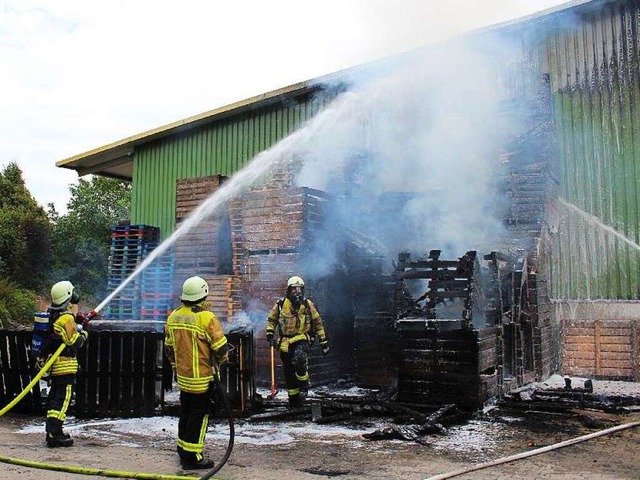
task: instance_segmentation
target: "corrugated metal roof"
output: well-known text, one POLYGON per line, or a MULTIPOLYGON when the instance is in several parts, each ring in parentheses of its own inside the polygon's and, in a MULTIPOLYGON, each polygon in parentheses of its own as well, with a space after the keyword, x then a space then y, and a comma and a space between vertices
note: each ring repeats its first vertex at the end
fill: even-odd
POLYGON ((256 96, 193 116, 150 130, 135 135, 66 159, 56 162, 56 166, 76 170, 80 176, 88 174, 96 174, 128 180, 132 180, 133 160, 134 147, 208 123, 241 113, 241 112, 266 106, 276 103, 282 99, 294 97, 313 91, 316 87, 312 86, 310 82, 301 82, 289 86, 256 96))
MULTIPOLYGON (((273 104, 283 99, 305 94, 315 90, 320 84, 363 68, 360 66, 302 82, 256 96, 225 106, 218 108, 159 127, 56 162, 56 166, 76 170, 80 176, 88 174, 95 174, 127 180, 131 180, 133 175, 133 156, 134 148, 143 144, 196 127, 250 110, 273 104)), ((588 10, 592 8, 598 8, 607 3, 611 3, 617 0, 576 0, 524 17, 466 33, 465 36, 484 32, 517 27, 538 22, 542 19, 549 19, 559 13, 571 10, 588 10)), ((381 63, 390 59, 382 59, 381 63)), ((369 66, 379 62, 372 62, 369 66)))

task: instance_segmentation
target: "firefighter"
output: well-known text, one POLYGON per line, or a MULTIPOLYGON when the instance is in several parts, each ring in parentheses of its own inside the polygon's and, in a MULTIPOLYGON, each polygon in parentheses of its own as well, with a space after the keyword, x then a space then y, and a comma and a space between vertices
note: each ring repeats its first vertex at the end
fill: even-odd
POLYGON ((83 328, 86 323, 86 319, 78 310, 79 299, 71 282, 62 280, 51 287, 51 304, 47 311, 49 318, 49 333, 36 360, 36 367, 39 371, 44 365, 50 355, 56 351, 62 343, 67 345, 52 365, 50 374, 51 384, 48 396, 48 402, 46 418, 46 445, 50 448, 73 446, 73 440, 70 435, 63 431, 63 425, 66 418, 66 414, 72 398, 76 375, 78 370, 77 350, 85 344, 89 333, 83 328))
POLYGON ((219 368, 228 358, 228 343, 220 322, 215 314, 205 309, 205 303, 209 290, 207 282, 199 276, 189 277, 184 283, 180 298, 182 305, 169 315, 165 328, 165 350, 174 372, 174 377, 180 390, 180 413, 178 427, 177 449, 182 467, 186 469, 206 469, 214 467, 214 462, 203 457, 204 442, 208 424, 209 403, 214 386, 214 375, 219 375, 219 368))
POLYGON ((304 297, 304 280, 298 276, 293 276, 287 280, 286 296, 276 302, 267 318, 266 335, 269 346, 279 348, 283 368, 290 407, 295 408, 302 406, 303 402, 307 395, 309 383, 308 360, 310 347, 317 337, 324 356, 329 352, 329 343, 324 328, 321 316, 311 300, 304 297), (279 337, 277 346, 273 337, 277 328, 279 337))

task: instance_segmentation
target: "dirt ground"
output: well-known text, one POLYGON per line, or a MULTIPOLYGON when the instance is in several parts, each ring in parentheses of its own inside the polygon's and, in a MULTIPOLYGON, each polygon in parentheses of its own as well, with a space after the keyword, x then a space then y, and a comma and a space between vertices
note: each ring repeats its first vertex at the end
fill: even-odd
MULTIPOLYGON (((545 446, 621 424, 640 421, 640 412, 611 414, 595 411, 576 411, 554 414, 547 412, 515 412, 493 407, 462 425, 449 427, 444 435, 425 436, 423 444, 397 440, 367 441, 361 433, 374 431, 385 423, 379 419, 361 419, 358 423, 322 426, 303 421, 284 421, 264 424, 243 420, 237 422, 235 447, 229 461, 214 478, 229 480, 321 480, 325 479, 422 480, 434 475, 545 446)), ((44 447, 43 419, 10 414, 0 419, 0 455, 39 462, 115 470, 165 474, 189 474, 195 477, 199 472, 185 472, 179 468, 175 451, 175 418, 166 418, 116 423, 95 421, 83 424, 70 418, 66 429, 75 437, 75 446, 64 449, 48 449, 44 447)), ((482 480, 522 478, 533 479, 640 479, 640 426, 510 463, 463 475, 455 478, 482 480)), ((0 479, 42 480, 85 478, 104 478, 61 472, 40 470, 0 462, 0 479)), ((215 460, 223 456, 229 429, 222 423, 210 425, 205 451, 215 460)))

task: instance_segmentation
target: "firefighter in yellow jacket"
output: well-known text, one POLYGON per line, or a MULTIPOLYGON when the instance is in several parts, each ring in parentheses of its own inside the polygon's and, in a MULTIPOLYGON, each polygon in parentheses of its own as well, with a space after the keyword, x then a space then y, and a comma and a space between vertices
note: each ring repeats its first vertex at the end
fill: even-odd
POLYGON ((205 469, 214 467, 214 462, 203 457, 204 440, 208 425, 210 392, 211 384, 218 373, 215 368, 228 360, 227 341, 220 322, 213 313, 205 309, 204 305, 209 291, 207 281, 195 275, 184 282, 180 299, 183 304, 169 315, 165 328, 165 350, 174 370, 174 376, 180 390, 180 413, 178 427, 177 449, 183 469, 205 469), (216 362, 212 366, 212 358, 216 362))
POLYGON ((51 368, 51 384, 48 396, 48 402, 46 424, 46 445, 51 448, 73 446, 73 439, 63 431, 63 426, 70 403, 72 398, 76 375, 78 370, 77 351, 87 341, 88 333, 83 327, 82 322, 84 317, 78 311, 79 298, 75 292, 73 284, 68 281, 62 281, 53 285, 51 292, 51 304, 48 309, 49 319, 49 334, 36 361, 36 368, 41 369, 49 356, 57 350, 63 342, 67 346, 54 362, 51 368))
POLYGON ((310 347, 317 336, 324 356, 329 352, 329 345, 321 316, 311 300, 304 297, 304 280, 298 276, 288 278, 286 296, 276 302, 267 318, 266 336, 271 348, 277 345, 273 337, 277 329, 279 337, 277 346, 280 352, 290 407, 300 407, 308 392, 309 381, 308 360, 310 347))

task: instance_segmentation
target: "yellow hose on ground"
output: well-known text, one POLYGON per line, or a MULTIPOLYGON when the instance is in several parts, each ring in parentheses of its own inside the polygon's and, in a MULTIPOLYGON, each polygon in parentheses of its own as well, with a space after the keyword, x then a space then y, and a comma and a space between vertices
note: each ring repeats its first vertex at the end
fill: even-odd
POLYGON ((44 366, 27 386, 16 398, 3 408, 0 411, 0 416, 2 416, 14 407, 35 385, 44 375, 51 367, 54 362, 62 352, 67 345, 63 343, 58 349, 51 357, 44 366))
POLYGON ((108 477, 137 479, 160 480, 197 480, 201 477, 184 475, 176 475, 122 471, 102 469, 88 468, 76 466, 59 465, 0 456, 0 462, 29 467, 34 468, 88 475, 98 475, 108 477))

